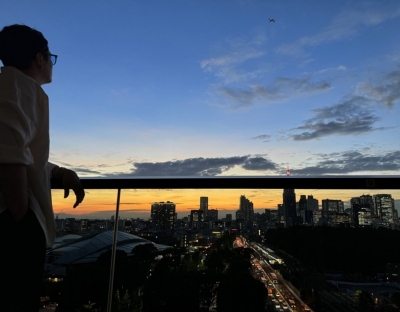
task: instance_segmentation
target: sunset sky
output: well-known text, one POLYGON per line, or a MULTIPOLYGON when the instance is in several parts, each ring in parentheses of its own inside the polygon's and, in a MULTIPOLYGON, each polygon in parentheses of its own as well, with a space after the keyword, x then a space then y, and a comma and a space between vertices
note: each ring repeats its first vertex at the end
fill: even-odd
MULTIPOLYGON (((400 27, 400 1, 245 0, 95 1, 3 0, 0 12, 1 27, 14 23, 25 24, 40 30, 48 40, 51 52, 60 56, 53 70, 53 83, 43 86, 51 101, 51 161, 74 170, 82 177, 100 177, 226 175, 284 175, 288 163, 293 175, 400 175, 400 141, 398 137, 400 121, 400 43, 398 34, 400 27)), ((186 209, 199 207, 199 196, 210 196, 210 206, 220 209, 237 209, 240 195, 245 194, 255 203, 255 208, 274 208, 281 200, 281 191, 209 191, 139 191, 123 190, 121 209, 136 210, 138 216, 155 201, 175 201, 183 216, 186 209)), ((53 191, 55 212, 63 210, 63 214, 83 214, 111 210, 115 203, 116 191, 89 190, 85 202, 75 210, 71 208, 73 199, 63 200, 60 191, 53 191)), ((372 190, 331 192, 314 190, 295 191, 299 194, 313 194, 320 200, 328 197, 346 201, 353 196, 379 193, 372 190)), ((399 192, 384 190, 400 200, 399 192)))

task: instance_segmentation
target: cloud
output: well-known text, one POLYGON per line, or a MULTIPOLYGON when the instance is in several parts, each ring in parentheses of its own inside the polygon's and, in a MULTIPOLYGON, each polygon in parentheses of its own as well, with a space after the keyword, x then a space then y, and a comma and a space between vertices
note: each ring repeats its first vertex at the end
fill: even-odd
POLYGON ((269 140, 271 137, 271 135, 263 134, 252 138, 252 139, 257 140, 263 140, 263 142, 269 142, 269 140))
POLYGON ((239 68, 243 63, 261 58, 265 55, 265 50, 262 45, 267 41, 265 35, 260 34, 250 38, 238 38, 227 40, 228 48, 230 51, 218 56, 213 57, 200 61, 200 67, 207 73, 211 73, 216 77, 222 79, 222 82, 229 83, 248 80, 259 76, 266 71, 262 68, 252 71, 239 68))
POLYGON ((67 168, 74 171, 79 175, 85 175, 89 174, 92 175, 102 175, 102 173, 98 171, 85 168, 81 167, 68 166, 67 168))
POLYGON ((250 158, 246 159, 246 160, 242 166, 244 169, 249 170, 263 171, 266 170, 273 170, 277 169, 277 165, 268 160, 262 157, 252 157, 254 158, 250 158))
POLYGON ((347 10, 339 15, 326 27, 319 32, 313 35, 303 37, 293 43, 281 46, 276 50, 279 54, 292 55, 298 55, 303 53, 303 47, 310 46, 315 46, 354 37, 366 28, 378 25, 386 21, 400 16, 400 5, 394 2, 385 6, 380 5, 374 6, 365 6, 361 8, 356 8, 352 10, 347 10))
POLYGON ((356 93, 363 94, 368 97, 373 101, 383 106, 388 108, 392 108, 396 102, 400 101, 400 65, 398 68, 392 71, 383 74, 378 85, 372 85, 371 83, 367 83, 359 84, 356 89, 356 93))
POLYGON ((319 155, 319 159, 315 165, 302 168, 296 170, 292 170, 292 175, 313 175, 336 174, 342 174, 362 172, 368 171, 369 172, 380 172, 384 171, 395 172, 400 170, 400 151, 392 151, 373 154, 355 150, 350 150, 339 153, 327 154, 323 154, 319 155))
POLYGON ((295 78, 289 78, 281 77, 276 79, 273 84, 268 86, 260 85, 252 85, 247 89, 237 89, 226 87, 219 87, 217 91, 223 98, 235 104, 235 108, 240 107, 251 106, 258 100, 264 103, 281 102, 293 97, 327 91, 332 87, 325 81, 315 82, 311 81, 311 76, 307 77, 295 78))
POLYGON ((323 69, 318 71, 317 73, 319 74, 329 71, 346 71, 347 69, 347 67, 343 65, 339 65, 338 67, 332 67, 323 69))
POLYGON ((291 129, 296 132, 300 131, 300 133, 296 133, 292 135, 292 139, 296 141, 301 141, 314 139, 332 135, 350 135, 367 133, 378 130, 382 130, 384 128, 374 128, 373 126, 379 119, 372 110, 363 105, 370 100, 363 97, 353 96, 351 98, 335 105, 323 108, 313 109, 314 117, 305 121, 304 125, 291 129))
POLYGON ((314 59, 310 59, 303 61, 297 66, 301 68, 304 67, 310 63, 314 61, 314 59))
POLYGON ((385 73, 378 77, 379 83, 374 85, 371 83, 360 83, 348 97, 343 99, 340 103, 330 106, 313 110, 314 117, 304 121, 303 125, 290 130, 296 132, 291 136, 293 140, 300 141, 316 139, 332 135, 351 135, 369 133, 375 131, 388 129, 389 127, 374 128, 374 124, 380 120, 376 113, 371 107, 375 105, 391 108, 400 100, 400 66, 395 70, 385 73))
POLYGON ((216 176, 236 166, 239 166, 247 170, 257 171, 274 170, 278 168, 277 164, 261 156, 237 156, 222 158, 193 158, 182 160, 176 160, 164 162, 137 162, 133 163, 134 167, 130 173, 110 174, 107 177, 149 176, 216 176))

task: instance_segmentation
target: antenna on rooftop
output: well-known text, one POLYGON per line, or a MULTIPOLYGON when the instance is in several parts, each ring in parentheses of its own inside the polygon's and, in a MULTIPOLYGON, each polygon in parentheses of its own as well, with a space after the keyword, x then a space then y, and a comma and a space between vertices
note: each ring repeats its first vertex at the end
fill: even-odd
POLYGON ((286 173, 287 176, 291 176, 290 167, 289 169, 289 164, 287 164, 287 168, 286 173))

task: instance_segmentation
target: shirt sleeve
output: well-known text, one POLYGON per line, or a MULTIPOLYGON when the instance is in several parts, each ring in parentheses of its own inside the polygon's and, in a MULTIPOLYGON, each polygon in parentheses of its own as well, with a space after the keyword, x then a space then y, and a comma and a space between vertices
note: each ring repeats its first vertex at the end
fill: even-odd
POLYGON ((16 85, 4 79, 3 74, 0 74, 0 163, 15 163, 27 165, 33 164, 33 157, 29 145, 36 132, 38 120, 38 113, 35 108, 36 98, 36 91, 32 94, 27 94, 27 92, 21 92, 16 85))
POLYGON ((46 168, 47 174, 50 180, 52 177, 52 171, 55 167, 59 167, 58 166, 50 162, 47 162, 46 168))

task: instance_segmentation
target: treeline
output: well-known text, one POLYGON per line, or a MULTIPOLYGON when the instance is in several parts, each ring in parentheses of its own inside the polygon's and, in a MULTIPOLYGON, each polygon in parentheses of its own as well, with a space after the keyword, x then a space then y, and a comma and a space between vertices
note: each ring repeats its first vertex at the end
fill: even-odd
POLYGON ((268 230, 265 235, 266 244, 271 247, 286 252, 301 262, 304 267, 311 268, 320 273, 334 272, 370 274, 385 272, 385 267, 387 263, 400 263, 400 231, 384 229, 352 228, 318 227, 291 227, 293 228, 272 229, 268 230))
MULTIPOLYGON (((267 294, 263 284, 251 276, 250 249, 238 248, 233 248, 235 235, 226 234, 215 242, 209 249, 183 255, 179 249, 171 249, 164 252, 161 258, 154 267, 154 258, 158 253, 152 245, 146 245, 138 246, 132 250, 133 255, 128 256, 125 252, 118 251, 116 261, 113 301, 113 312, 192 311, 209 311, 210 307, 216 304, 218 312, 243 310, 256 312, 266 311, 265 307, 267 294)), ((70 267, 65 278, 59 306, 57 311, 92 311, 105 310, 107 303, 110 260, 110 251, 102 254, 96 263, 70 267)))

